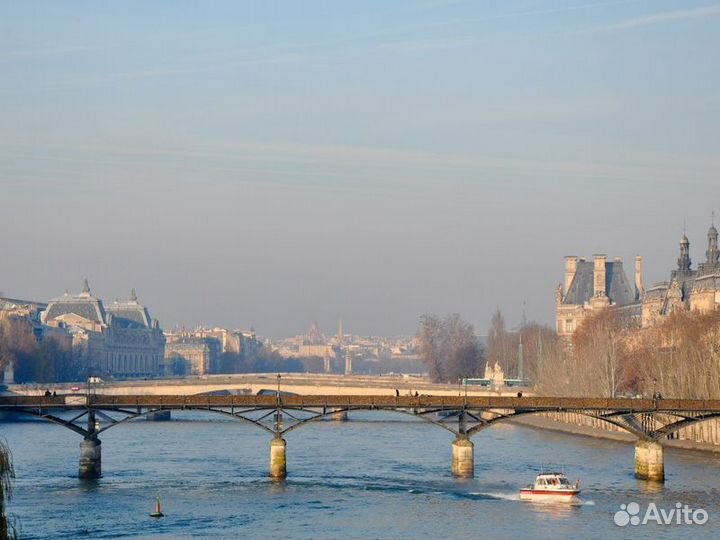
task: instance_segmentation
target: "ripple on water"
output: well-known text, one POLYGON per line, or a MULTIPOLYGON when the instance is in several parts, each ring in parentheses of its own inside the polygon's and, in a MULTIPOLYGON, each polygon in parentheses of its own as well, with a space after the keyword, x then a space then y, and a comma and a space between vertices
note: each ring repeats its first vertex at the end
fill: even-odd
MULTIPOLYGON (((450 439, 444 431, 413 421, 384 420, 379 424, 372 422, 372 412, 356 422, 311 424, 288 435, 288 480, 277 484, 267 478, 268 437, 252 426, 217 419, 211 422, 190 413, 188 418, 165 423, 135 422, 112 429, 103 438, 103 478, 95 482, 79 482, 76 477, 79 439, 64 428, 35 422, 0 426, 14 454, 17 477, 11 511, 20 520, 24 540, 105 538, 162 539, 225 539, 264 537, 303 538, 446 538, 451 526, 454 539, 476 539, 480 531, 492 531, 497 538, 623 538, 623 530, 613 526, 612 517, 622 503, 651 501, 671 509, 678 500, 711 509, 720 508, 720 458, 712 456, 686 458, 675 452, 667 452, 669 483, 655 490, 633 478, 633 446, 574 437, 518 427, 502 431, 486 430, 475 437, 476 478, 457 482, 449 475, 450 439), (582 478, 585 499, 580 508, 541 506, 518 501, 517 489, 533 480, 537 470, 550 465, 562 467, 569 476, 582 478), (147 516, 159 492, 167 518, 153 520, 147 516)), ((663 529, 663 538, 686 540, 689 531, 679 528, 663 529)), ((657 531, 653 528, 635 528, 632 540, 650 540, 657 531)), ((715 537, 708 527, 692 529, 693 540, 715 537)))

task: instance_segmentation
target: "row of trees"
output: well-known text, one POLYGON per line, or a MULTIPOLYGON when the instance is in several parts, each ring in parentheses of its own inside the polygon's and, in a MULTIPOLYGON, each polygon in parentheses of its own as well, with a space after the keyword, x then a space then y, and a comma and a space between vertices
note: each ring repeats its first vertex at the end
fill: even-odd
POLYGON ((472 325, 466 322, 456 313, 443 318, 433 315, 422 316, 417 334, 419 354, 431 378, 437 382, 454 382, 463 377, 483 377, 486 364, 501 367, 506 377, 520 377, 534 381, 543 380, 552 380, 560 350, 559 341, 556 335, 550 328, 536 324, 527 324, 515 332, 507 330, 502 312, 498 309, 493 316, 488 334, 487 349, 480 343, 472 325))
POLYGON ((480 344, 471 325, 455 314, 442 319, 433 315, 425 315, 421 320, 417 335, 419 352, 432 379, 438 382, 453 382, 462 377, 483 376, 485 362, 502 367, 506 377, 520 377, 522 358, 522 376, 532 381, 537 392, 542 395, 586 396, 614 397, 624 395, 638 395, 651 396, 656 393, 666 397, 713 399, 720 398, 720 310, 705 314, 683 311, 672 314, 652 328, 642 329, 626 309, 606 309, 586 318, 577 329, 570 342, 560 340, 552 329, 536 324, 526 324, 516 331, 509 331, 499 309, 494 313, 488 334, 487 351, 480 344))
POLYGON ((671 315, 658 326, 645 330, 637 335, 631 335, 624 346, 627 351, 627 361, 621 365, 624 384, 630 388, 646 394, 656 390, 666 397, 710 399, 720 399, 720 310, 705 314, 694 312, 678 312, 671 315))
POLYGON ((10 363, 14 369, 16 382, 20 383, 27 382, 65 382, 85 379, 89 372, 89 367, 82 361, 72 354, 72 350, 51 337, 49 337, 38 343, 33 334, 33 329, 31 324, 27 319, 10 317, 0 320, 0 370, 4 370, 10 363))
POLYGON ((552 369, 559 354, 559 341, 554 331, 548 327, 534 323, 524 324, 516 331, 509 331, 506 327, 505 321, 501 311, 497 309, 493 315, 488 333, 488 363, 493 366, 497 364, 502 368, 506 377, 515 377, 538 381, 542 374, 552 369))
POLYGON ((720 311, 706 314, 682 311, 670 315, 657 325, 642 330, 626 310, 607 309, 585 319, 574 334, 568 346, 557 347, 552 361, 541 363, 535 377, 538 392, 546 395, 591 396, 614 397, 624 395, 648 395, 659 394, 665 397, 711 399, 720 398, 720 311))

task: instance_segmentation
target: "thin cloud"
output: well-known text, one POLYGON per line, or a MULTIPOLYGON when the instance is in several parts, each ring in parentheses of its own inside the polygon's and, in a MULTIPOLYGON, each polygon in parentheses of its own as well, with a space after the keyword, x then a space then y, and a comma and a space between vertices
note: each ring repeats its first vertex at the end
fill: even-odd
POLYGON ((674 181, 680 176, 695 175, 701 180, 712 176, 718 165, 717 159, 706 163, 691 163, 674 164, 658 161, 657 156, 630 162, 606 162, 528 159, 521 157, 474 156, 356 146, 241 140, 218 140, 203 144, 195 144, 157 148, 96 145, 42 145, 47 149, 81 152, 79 161, 97 162, 116 157, 128 164, 128 159, 138 158, 140 163, 164 167, 179 167, 178 159, 188 160, 201 170, 224 169, 231 171, 252 168, 258 171, 276 167, 288 175, 298 167, 308 167, 316 174, 321 171, 366 171, 374 168, 404 170, 407 177, 419 179, 430 170, 434 171, 499 172, 535 177, 539 175, 580 178, 600 177, 619 180, 646 179, 674 181))
POLYGON ((0 52, 0 62, 5 62, 14 61, 22 59, 35 58, 49 56, 59 56, 82 53, 95 50, 99 50, 98 48, 85 46, 66 46, 64 47, 43 48, 22 50, 15 50, 0 52))
POLYGON ((619 30, 635 28, 686 19, 692 19, 716 16, 720 15, 720 5, 708 6, 687 10, 682 10, 658 13, 637 18, 630 19, 602 27, 602 29, 609 30, 619 30))
POLYGON ((172 77, 208 73, 245 66, 285 63, 291 63, 297 61, 300 57, 296 55, 287 54, 283 55, 237 58, 230 58, 232 51, 227 51, 229 59, 224 62, 213 65, 203 64, 202 66, 182 67, 161 67, 132 71, 121 71, 95 75, 51 81, 45 85, 46 88, 109 83, 150 79, 162 79, 172 77))

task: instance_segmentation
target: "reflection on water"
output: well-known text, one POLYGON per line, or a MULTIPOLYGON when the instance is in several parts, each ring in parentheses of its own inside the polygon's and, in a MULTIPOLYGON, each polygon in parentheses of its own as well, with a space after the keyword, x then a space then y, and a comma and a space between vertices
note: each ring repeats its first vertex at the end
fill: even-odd
MULTIPOLYGON (((184 538, 227 539, 265 537, 300 538, 475 538, 626 538, 628 532, 612 523, 620 505, 633 501, 672 509, 677 501, 707 509, 711 520, 703 527, 666 526, 662 538, 712 538, 720 520, 720 455, 665 451, 667 482, 664 486, 635 480, 633 473, 633 445, 540 431, 509 424, 486 430, 474 437, 476 478, 459 482, 449 475, 451 434, 432 426, 386 413, 354 413, 349 422, 317 422, 287 434, 288 480, 279 484, 268 479, 269 437, 255 427, 197 412, 174 414, 172 421, 159 423, 134 421, 103 433, 103 478, 95 482, 76 479, 80 438, 63 427, 40 423, 0 424, 0 431, 14 452, 17 477, 11 511, 21 523, 23 539, 184 538), (532 482, 541 467, 562 469, 571 477, 582 479, 582 505, 519 501, 519 488, 532 482), (166 517, 157 521, 147 516, 159 492, 166 517)), ((657 527, 634 527, 632 540, 656 538, 657 527)))
POLYGON ((534 511, 543 513, 554 518, 567 518, 570 513, 579 511, 583 505, 582 501, 572 502, 533 501, 532 501, 522 501, 530 506, 534 511))
POLYGON ((636 485, 639 492, 645 495, 650 495, 660 493, 662 493, 665 485, 661 483, 645 481, 645 480, 636 479, 636 485))

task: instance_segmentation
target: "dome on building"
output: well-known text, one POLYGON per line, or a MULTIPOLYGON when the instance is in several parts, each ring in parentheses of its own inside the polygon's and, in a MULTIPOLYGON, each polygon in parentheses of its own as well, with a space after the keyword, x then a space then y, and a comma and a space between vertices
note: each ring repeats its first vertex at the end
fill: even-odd
POLYGON ((135 290, 133 288, 130 295, 130 300, 126 302, 120 302, 116 301, 106 307, 107 314, 112 315, 112 325, 121 326, 127 328, 151 328, 152 324, 152 320, 147 309, 139 303, 135 290))
POLYGON ((65 315, 73 314, 83 318, 91 322, 101 324, 105 324, 105 310, 102 301, 91 295, 87 280, 85 279, 83 285, 82 293, 76 294, 72 294, 66 293, 59 297, 51 299, 44 314, 44 321, 51 321, 65 315))

